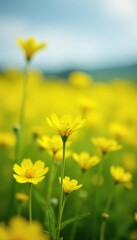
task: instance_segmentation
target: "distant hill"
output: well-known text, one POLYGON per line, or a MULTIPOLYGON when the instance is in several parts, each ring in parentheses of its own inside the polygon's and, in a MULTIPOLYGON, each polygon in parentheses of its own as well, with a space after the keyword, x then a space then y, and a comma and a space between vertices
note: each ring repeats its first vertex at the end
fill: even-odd
MULTIPOLYGON (((96 69, 82 68, 73 68, 63 69, 59 71, 52 71, 44 70, 44 71, 40 69, 49 79, 57 78, 61 78, 63 80, 67 79, 70 73, 74 71, 81 71, 91 75, 95 81, 102 81, 107 82, 116 79, 123 79, 130 80, 137 83, 137 64, 133 64, 135 65, 131 65, 119 67, 112 67, 96 69)), ((1 73, 5 71, 7 69, 0 68, 0 71, 1 73)), ((9 68, 8 69, 9 71, 9 68)), ((39 72, 39 69, 38 70, 39 72)))
POLYGON ((137 82, 137 64, 135 65, 128 66, 116 67, 107 68, 95 69, 78 68, 76 69, 68 69, 57 72, 51 71, 53 72, 46 72, 44 73, 48 76, 55 76, 61 78, 67 78, 70 73, 70 72, 75 71, 82 71, 87 73, 93 76, 94 79, 98 81, 109 81, 118 78, 123 78, 127 80, 131 80, 137 82))

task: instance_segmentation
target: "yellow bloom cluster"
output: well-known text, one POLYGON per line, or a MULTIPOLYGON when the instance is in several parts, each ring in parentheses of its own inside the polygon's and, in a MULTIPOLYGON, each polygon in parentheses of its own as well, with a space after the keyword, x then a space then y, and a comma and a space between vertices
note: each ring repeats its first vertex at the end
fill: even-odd
POLYGON ((24 219, 20 217, 15 217, 10 220, 9 225, 8 227, 4 225, 0 225, 0 239, 3 240, 38 240, 49 240, 49 237, 45 234, 44 234, 42 230, 42 226, 37 222, 32 222, 31 224, 27 221, 24 219))
POLYGON ((74 159, 78 164, 82 170, 86 170, 96 165, 100 162, 101 159, 97 156, 96 155, 92 156, 87 152, 81 152, 80 154, 74 153, 72 155, 74 159))
POLYGON ((21 162, 21 166, 17 165, 19 164, 14 164, 13 169, 16 174, 13 174, 13 176, 16 180, 17 182, 22 183, 27 183, 37 184, 42 181, 45 177, 44 175, 48 172, 49 168, 47 166, 45 169, 45 163, 40 160, 37 161, 33 164, 31 160, 32 159, 25 159, 21 162))
MULTIPOLYGON (((82 184, 78 185, 77 186, 78 182, 76 179, 74 179, 70 180, 70 177, 66 176, 63 178, 63 187, 64 193, 67 193, 68 194, 72 192, 73 191, 77 190, 82 187, 82 184)), ((59 178, 59 182, 61 183, 61 178, 59 178)))

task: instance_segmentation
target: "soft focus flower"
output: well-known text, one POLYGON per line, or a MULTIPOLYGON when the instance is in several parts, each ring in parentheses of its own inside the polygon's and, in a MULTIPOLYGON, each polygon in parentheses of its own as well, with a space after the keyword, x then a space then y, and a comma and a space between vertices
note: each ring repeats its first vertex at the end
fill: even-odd
MULTIPOLYGON (((62 162, 63 157, 63 153, 62 149, 58 151, 57 151, 54 156, 54 157, 56 161, 56 163, 60 163, 61 160, 62 162)), ((65 159, 70 157, 71 155, 71 151, 67 149, 65 151, 65 159)))
POLYGON ((37 141, 38 145, 40 148, 45 149, 53 153, 54 154, 61 149, 62 149, 62 143, 61 138, 57 135, 53 135, 55 136, 50 137, 46 135, 44 135, 40 137, 37 141))
POLYGON ((43 133, 43 129, 41 127, 37 126, 33 126, 31 129, 31 131, 32 135, 36 138, 40 137, 43 133))
POLYGON ((21 166, 17 165, 19 164, 14 164, 13 169, 16 174, 13 174, 13 175, 17 182, 22 183, 30 183, 37 184, 42 181, 45 177, 44 175, 48 172, 49 168, 47 166, 45 169, 45 163, 40 160, 37 161, 33 164, 31 160, 32 159, 23 159, 22 163, 21 161, 21 166))
POLYGON ((43 233, 41 224, 33 221, 31 224, 26 220, 20 217, 15 217, 10 220, 9 225, 8 227, 4 225, 0 225, 0 239, 3 240, 39 240, 49 240, 49 237, 45 234, 43 233))
POLYGON ((70 72, 69 79, 70 83, 74 86, 82 88, 89 87, 92 81, 92 77, 89 75, 83 72, 72 72, 71 74, 70 72))
POLYGON ((74 159, 78 164, 82 170, 86 170, 96 165, 100 162, 100 158, 97 156, 96 155, 92 156, 87 152, 81 152, 80 154, 74 153, 73 152, 72 156, 74 159))
POLYGON ((111 123, 110 127, 109 128, 110 132, 113 136, 114 138, 119 139, 123 139, 127 137, 128 133, 128 129, 125 125, 118 123, 111 123))
POLYGON ((26 193, 19 192, 15 194, 16 199, 20 201, 20 202, 24 202, 28 200, 28 195, 24 194, 26 193))
POLYGON ((130 234, 130 238, 128 239, 133 240, 137 240, 137 230, 133 230, 130 234))
POLYGON ((126 152, 128 153, 124 153, 122 157, 122 163, 125 169, 131 171, 136 171, 137 167, 136 155, 130 152, 126 152))
MULTIPOLYGON (((51 137, 50 137, 46 135, 42 136, 37 140, 37 142, 39 147, 43 149, 46 149, 51 156, 55 155, 54 156, 54 159, 58 161, 62 160, 63 154, 62 148, 63 149, 62 141, 59 135, 54 135, 51 137)), ((65 158, 69 157, 71 155, 71 151, 68 150, 67 147, 70 146, 71 142, 69 141, 67 141, 66 145, 65 158)))
POLYGON ((40 50, 46 47, 46 43, 45 42, 39 43, 37 43, 36 39, 32 37, 30 37, 25 40, 21 38, 17 38, 17 42, 18 44, 23 50, 27 59, 30 60, 35 53, 40 50))
POLYGON ((65 140, 74 132, 80 128, 83 127, 83 126, 85 122, 86 121, 82 119, 81 116, 77 117, 73 122, 72 119, 71 115, 62 115, 61 118, 57 118, 59 117, 55 114, 52 114, 51 119, 47 118, 47 121, 50 126, 57 131, 60 136, 61 136, 64 141, 65 138, 65 140))
POLYGON ((98 103, 94 100, 92 100, 88 98, 79 98, 77 102, 78 102, 78 106, 79 106, 83 115, 89 112, 95 108, 97 104, 98 103))
POLYGON ((16 142, 16 140, 14 134, 9 132, 10 133, 6 132, 0 132, 0 147, 14 147, 16 142))
MULTIPOLYGON (((70 177, 66 176, 63 178, 63 189, 65 193, 71 193, 73 191, 77 190, 83 186, 81 185, 83 184, 77 185, 78 183, 79 182, 75 179, 70 180, 70 177)), ((59 182, 61 183, 61 178, 59 178, 59 182)))
POLYGON ((102 137, 94 137, 96 138, 92 138, 91 141, 91 142, 101 150, 102 154, 105 154, 109 152, 118 150, 122 148, 122 146, 120 145, 118 145, 117 141, 113 139, 109 139, 102 137))
POLYGON ((116 166, 111 166, 110 168, 110 172, 116 183, 126 183, 131 181, 132 179, 132 174, 130 172, 126 172, 123 168, 119 166, 115 167, 116 166))
POLYGON ((135 221, 137 221, 137 213, 136 211, 134 215, 135 221))

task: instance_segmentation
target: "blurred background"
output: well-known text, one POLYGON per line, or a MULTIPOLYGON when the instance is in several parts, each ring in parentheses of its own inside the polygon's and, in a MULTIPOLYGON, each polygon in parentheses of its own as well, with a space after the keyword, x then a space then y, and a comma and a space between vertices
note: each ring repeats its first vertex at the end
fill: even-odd
POLYGON ((24 57, 16 43, 16 38, 19 37, 26 38, 30 36, 34 36, 40 41, 46 41, 48 45, 48 48, 41 52, 33 59, 32 68, 39 69, 48 75, 54 75, 66 77, 72 70, 80 70, 91 74, 96 79, 98 78, 107 80, 118 77, 125 78, 132 80, 136 80, 137 74, 137 0, 101 0, 97 1, 93 0, 81 0, 77 1, 71 0, 52 0, 48 1, 44 0, 25 0, 21 1, 15 0, 0 0, 0 27, 1 31, 0 52, 0 70, 2 71, 7 68, 22 68, 24 61, 24 57))

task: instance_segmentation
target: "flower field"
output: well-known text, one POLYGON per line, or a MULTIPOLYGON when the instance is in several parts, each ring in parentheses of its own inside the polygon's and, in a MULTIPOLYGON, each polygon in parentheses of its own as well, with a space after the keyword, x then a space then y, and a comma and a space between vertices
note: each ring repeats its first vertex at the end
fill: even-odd
POLYGON ((44 240, 48 239, 55 240, 80 240, 84 239, 91 240, 137 240, 137 133, 137 84, 123 79, 118 79, 107 83, 96 81, 90 76, 82 72, 72 72, 67 79, 60 79, 54 76, 49 78, 39 72, 31 70, 30 60, 35 52, 44 47, 42 44, 31 48, 33 40, 26 46, 20 39, 19 43, 25 52, 27 65, 25 72, 14 70, 7 70, 0 74, 0 163, 1 167, 0 176, 1 181, 0 192, 0 240, 44 240))

